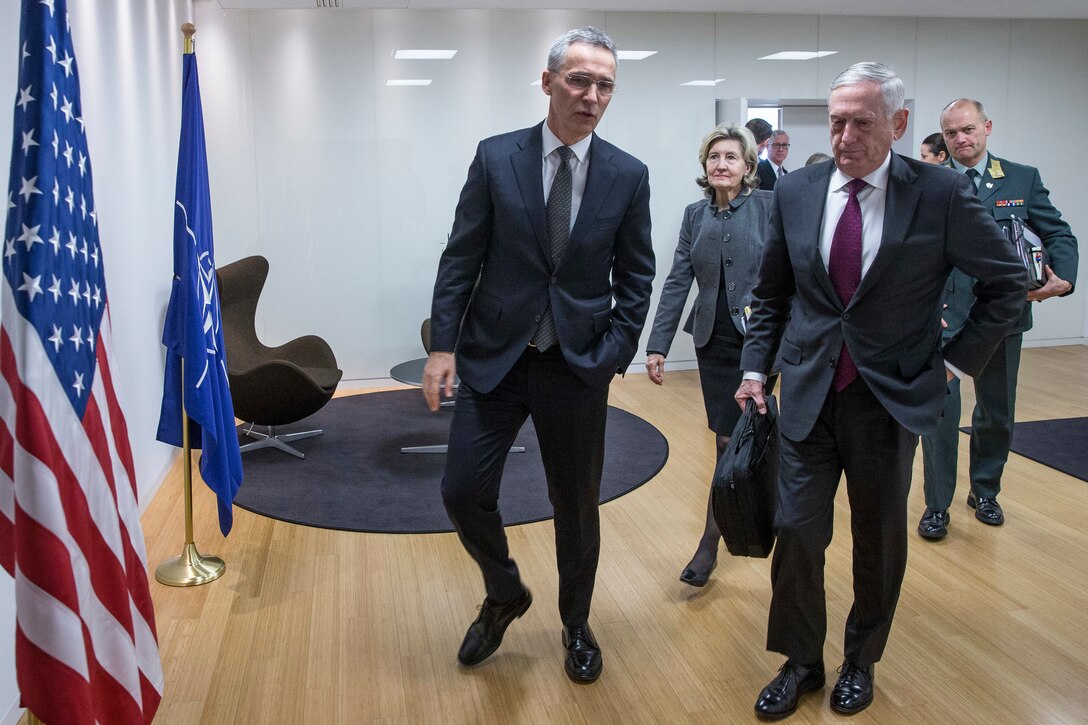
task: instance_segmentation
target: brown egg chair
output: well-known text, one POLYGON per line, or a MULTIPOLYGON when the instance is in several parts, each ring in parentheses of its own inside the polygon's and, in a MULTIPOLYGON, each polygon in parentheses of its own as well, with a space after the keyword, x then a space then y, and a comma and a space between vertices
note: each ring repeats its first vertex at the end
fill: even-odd
POLYGON ((249 424, 242 432, 256 441, 240 446, 242 453, 270 446, 300 458, 306 455, 287 443, 322 434, 322 430, 277 434, 276 427, 301 420, 320 410, 331 398, 343 374, 330 347, 322 338, 312 335, 300 337, 277 347, 267 347, 258 338, 255 326, 257 304, 268 274, 268 261, 262 256, 256 255, 233 262, 217 269, 229 385, 236 417, 249 424), (256 425, 267 426, 267 434, 253 430, 256 425))

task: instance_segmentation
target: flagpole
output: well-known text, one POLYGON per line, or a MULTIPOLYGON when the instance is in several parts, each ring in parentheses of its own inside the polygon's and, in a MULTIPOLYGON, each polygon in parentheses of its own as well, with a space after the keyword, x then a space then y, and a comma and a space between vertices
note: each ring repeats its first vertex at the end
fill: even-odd
POLYGON ((194 46, 193 35, 195 34, 196 28, 194 24, 188 22, 181 25, 181 31, 185 37, 184 44, 184 54, 190 54, 194 53, 194 46))
MULTIPOLYGON (((181 415, 185 536, 185 541, 180 554, 167 560, 156 568, 156 578, 160 583, 171 586, 198 586, 218 579, 225 570, 225 562, 219 557, 201 555, 197 549, 194 542, 192 503, 192 485, 191 446, 189 436, 189 421, 183 401, 181 415)), ((185 38, 184 45, 184 54, 192 54, 194 50, 193 36, 196 29, 193 23, 185 23, 180 27, 185 38)), ((182 402, 185 390, 184 359, 181 359, 181 372, 182 402)))
MULTIPOLYGON (((192 507, 192 483, 191 446, 189 436, 189 419, 182 404, 182 447, 185 541, 180 554, 167 560, 156 568, 156 578, 160 583, 171 586, 198 586, 218 579, 225 570, 225 562, 219 557, 201 555, 195 546, 192 507)), ((184 395, 184 359, 181 363, 182 394, 184 395)))

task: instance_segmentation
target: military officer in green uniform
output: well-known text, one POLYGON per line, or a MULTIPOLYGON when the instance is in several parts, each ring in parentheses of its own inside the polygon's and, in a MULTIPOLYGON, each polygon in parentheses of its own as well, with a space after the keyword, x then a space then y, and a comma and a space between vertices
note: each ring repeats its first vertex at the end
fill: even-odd
MULTIPOLYGON (((1008 230, 1015 214, 1041 238, 1049 258, 1044 285, 1028 292, 1021 317, 980 374, 974 378, 976 404, 973 412, 969 462, 970 490, 967 501, 979 521, 994 526, 1004 524, 1004 513, 997 501, 1003 469, 1009 453, 1015 412, 1016 387, 1023 333, 1032 327, 1031 303, 1072 293, 1077 274, 1078 254, 1076 238, 1053 204, 1036 168, 998 158, 987 152, 987 139, 993 127, 980 101, 958 98, 941 111, 941 129, 950 154, 949 167, 972 178, 980 200, 997 222, 1008 230)), ((960 409, 960 382, 958 377, 949 382, 949 391, 937 433, 922 437, 926 508, 917 530, 927 540, 944 539, 949 521, 948 511, 956 486, 960 409)), ((946 337, 957 333, 974 301, 972 290, 974 280, 954 269, 946 284, 944 320, 946 337)))

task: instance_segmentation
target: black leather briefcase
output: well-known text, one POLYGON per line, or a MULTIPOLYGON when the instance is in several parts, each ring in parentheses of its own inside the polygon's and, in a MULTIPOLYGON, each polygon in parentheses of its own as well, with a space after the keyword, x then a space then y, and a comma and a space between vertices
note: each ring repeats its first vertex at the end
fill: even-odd
POLYGON ((762 416, 750 399, 735 428, 730 443, 717 463, 712 484, 712 511, 729 552, 737 556, 765 558, 770 554, 775 540, 774 519, 777 506, 777 483, 779 467, 779 447, 777 423, 778 411, 775 397, 769 394, 766 398, 767 414, 762 416))

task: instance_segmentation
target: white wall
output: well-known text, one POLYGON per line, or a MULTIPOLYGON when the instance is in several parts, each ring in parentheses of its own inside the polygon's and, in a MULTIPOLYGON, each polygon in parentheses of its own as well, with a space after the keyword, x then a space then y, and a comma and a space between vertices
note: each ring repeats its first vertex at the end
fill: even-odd
MULTIPOLYGON (((659 277, 654 300, 670 265, 682 208, 698 195, 696 145, 714 121, 714 98, 821 99, 836 73, 854 61, 876 59, 890 63, 903 77, 914 104, 911 131, 899 150, 913 154, 921 138, 936 129, 939 110, 954 96, 977 95, 994 119, 993 152, 1039 166, 1056 202, 1076 230, 1088 229, 1088 216, 1075 202, 1075 170, 1088 161, 1084 147, 1057 147, 1031 135, 1040 118, 1081 120, 1088 102, 1077 90, 1088 67, 1087 21, 998 21, 680 13, 464 10, 224 11, 208 0, 197 0, 213 192, 219 263, 257 252, 269 257, 272 271, 258 314, 259 331, 270 345, 309 332, 329 339, 348 382, 386 378, 393 364, 422 355, 418 325, 428 314, 435 269, 476 142, 487 135, 533 124, 544 116, 547 99, 536 86, 549 42, 565 28, 592 23, 609 32, 623 49, 660 51, 644 61, 621 61, 618 90, 598 132, 648 163, 659 277), (396 48, 455 48, 453 61, 396 61, 391 56, 396 48), (839 51, 818 61, 757 61, 771 50, 818 48, 839 51), (386 78, 425 78, 435 81, 430 87, 386 88, 386 78), (688 79, 725 78, 716 88, 679 86, 688 79), (771 27, 776 46, 767 45, 771 27)), ((1040 305, 1028 341, 1075 342, 1086 338, 1085 294, 1040 305)), ((669 359, 673 365, 695 358, 689 336, 680 333, 669 359)), ((819 142, 803 135, 789 160, 798 167, 819 142)))
MULTIPOLYGON (((91 163, 115 345, 117 393, 126 416, 134 455, 141 502, 148 503, 176 454, 174 449, 154 441, 162 389, 163 351, 160 341, 172 270, 173 199, 180 120, 181 42, 179 24, 191 16, 190 1, 114 0, 110 2, 69 2, 69 7, 91 163)), ((20 3, 4 2, 0 4, 0 165, 6 181, 10 160, 13 101, 16 95, 20 3)), ((20 715, 14 665, 14 594, 10 578, 0 573, 0 723, 15 723, 20 715)))

